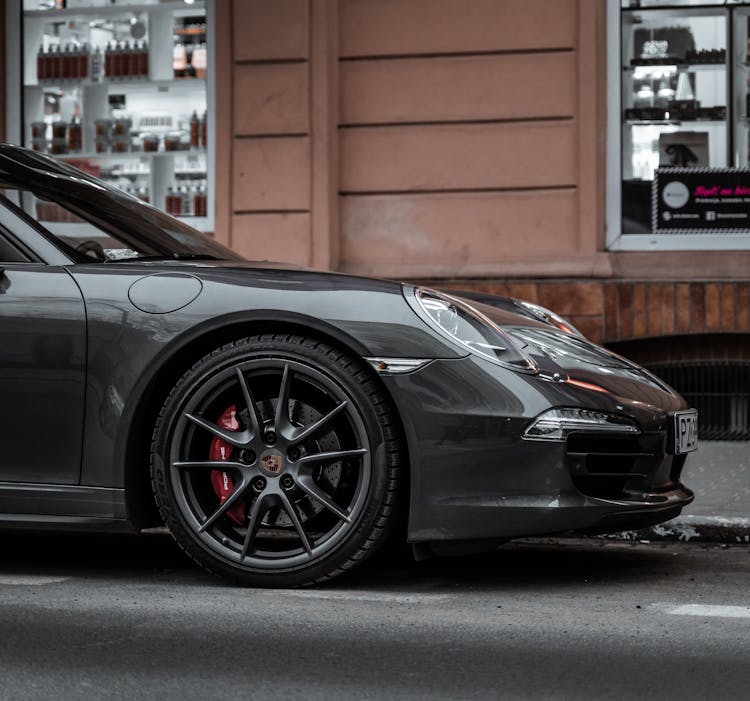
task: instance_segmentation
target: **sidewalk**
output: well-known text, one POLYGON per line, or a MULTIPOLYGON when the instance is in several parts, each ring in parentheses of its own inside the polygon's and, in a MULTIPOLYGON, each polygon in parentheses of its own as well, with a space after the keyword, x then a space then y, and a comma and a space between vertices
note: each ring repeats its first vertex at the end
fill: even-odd
POLYGON ((639 531, 630 531, 612 536, 616 538, 647 540, 674 539, 686 541, 750 542, 750 442, 703 442, 696 453, 688 457, 682 480, 684 484, 695 492, 695 501, 677 518, 667 523, 639 531))

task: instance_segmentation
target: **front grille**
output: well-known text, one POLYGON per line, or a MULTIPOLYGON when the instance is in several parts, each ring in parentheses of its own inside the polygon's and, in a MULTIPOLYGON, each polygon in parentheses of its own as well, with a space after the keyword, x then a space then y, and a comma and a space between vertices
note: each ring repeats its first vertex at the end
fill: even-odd
POLYGON ((649 369, 684 396, 689 405, 698 410, 698 439, 709 440, 743 441, 750 440, 750 365, 745 361, 691 361, 689 362, 662 364, 649 364, 649 369))
POLYGON ((587 496, 610 499, 628 499, 633 492, 647 491, 654 493, 671 488, 673 483, 678 480, 684 460, 678 461, 665 454, 665 432, 643 434, 635 437, 606 436, 582 433, 576 433, 569 436, 566 445, 567 464, 574 484, 579 491, 587 496))

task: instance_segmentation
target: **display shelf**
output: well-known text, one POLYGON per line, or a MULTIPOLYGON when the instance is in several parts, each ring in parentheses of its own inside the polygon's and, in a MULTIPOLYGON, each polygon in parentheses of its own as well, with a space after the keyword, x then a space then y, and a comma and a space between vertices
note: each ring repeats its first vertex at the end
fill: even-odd
MULTIPOLYGON (((19 142, 52 156, 91 169, 127 192, 133 183, 156 208, 165 209, 167 194, 178 189, 195 187, 206 196, 214 187, 212 52, 214 3, 198 0, 190 4, 183 0, 122 2, 57 10, 23 9, 19 2, 15 5, 23 40, 19 46, 22 102, 19 142), (200 148, 166 151, 163 144, 181 134, 182 142, 195 138, 196 118, 200 148), (158 138, 159 151, 140 151, 144 135, 158 138), (52 154, 73 143, 77 136, 80 151, 52 154), (38 126, 42 123, 59 125, 57 130, 38 126), (49 75, 64 75, 77 77, 49 79, 49 75), (106 151, 96 150, 100 143, 106 143, 106 151), (38 82, 37 70, 47 77, 38 82), (148 55, 146 63, 142 58, 144 49, 148 55), (189 72, 195 77, 177 77, 189 72), (121 147, 139 149, 117 151, 121 147)), ((184 215, 184 219, 201 230, 211 230, 214 216, 184 215)), ((190 211, 206 211, 204 201, 202 209, 190 207, 190 211)))
POLYGON ((104 5, 90 7, 42 10, 27 10, 23 13, 25 18, 58 19, 66 19, 109 16, 128 13, 145 13, 157 11, 168 11, 183 10, 197 14, 205 10, 205 3, 198 0, 190 5, 182 0, 174 0, 166 2, 130 4, 124 3, 113 5, 104 5))
POLYGON ((62 154, 48 154, 64 160, 75 160, 92 159, 107 160, 140 159, 171 158, 178 156, 186 156, 193 155, 198 156, 207 154, 207 149, 192 149, 188 150, 182 150, 147 152, 143 151, 107 152, 70 152, 62 154))
POLYGON ((727 63, 707 64, 694 64, 684 63, 666 62, 662 64, 648 64, 629 66, 623 66, 624 73, 634 73, 638 71, 645 73, 663 71, 667 69, 673 69, 673 72, 693 72, 716 71, 727 70, 727 63))
POLYGON ((626 120, 622 122, 626 126, 679 126, 684 124, 687 125, 701 125, 714 126, 718 125, 725 126, 728 120, 703 120, 699 119, 695 120, 671 120, 626 120))
POLYGON ((69 89, 84 88, 107 86, 118 90, 129 89, 155 88, 160 91, 167 91, 175 88, 181 90, 205 90, 206 83, 205 78, 190 78, 152 79, 145 76, 141 78, 119 80, 115 79, 105 79, 97 81, 89 80, 69 80, 64 79, 54 80, 47 80, 40 82, 23 84, 25 88, 31 88, 48 89, 52 88, 69 89))

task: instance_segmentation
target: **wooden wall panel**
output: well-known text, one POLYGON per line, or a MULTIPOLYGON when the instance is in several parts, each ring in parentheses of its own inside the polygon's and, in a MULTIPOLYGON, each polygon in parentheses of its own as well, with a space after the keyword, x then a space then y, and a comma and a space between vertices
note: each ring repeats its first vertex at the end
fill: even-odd
POLYGON ((572 120, 547 122, 359 128, 344 129, 341 133, 341 189, 346 192, 377 192, 520 188, 576 185, 576 132, 572 120))
POLYGON ((412 263, 461 266, 479 261, 489 264, 516 258, 533 249, 544 258, 569 251, 576 241, 576 193, 572 190, 562 190, 508 193, 373 196, 347 196, 342 199, 342 264, 364 270, 376 264, 392 266, 412 263))
POLYGON ((341 63, 341 124, 362 124, 534 118, 574 116, 576 107, 575 75, 576 57, 574 52, 537 53, 463 57, 346 61, 341 63))
POLYGON ((529 50, 574 47, 576 39, 576 0, 438 0, 437 0, 341 0, 340 41, 342 57, 529 50))
MULTIPOLYGON (((307 59, 309 48, 308 0, 233 0, 233 36, 235 61, 248 61, 288 59, 307 59)), ((224 3, 229 0, 219 0, 224 3)))
POLYGON ((241 64, 236 67, 234 78, 234 127, 236 135, 287 134, 295 134, 306 133, 309 128, 309 94, 308 67, 306 63, 286 64, 241 64))
POLYGON ((308 136, 283 138, 235 139, 233 162, 233 200, 235 212, 252 211, 308 210, 310 205, 310 149, 308 136))
POLYGON ((253 214, 235 215, 233 219, 233 229, 236 242, 233 247, 236 251, 250 260, 268 260, 292 263, 299 265, 310 265, 310 215, 306 213, 276 213, 274 214, 253 214))

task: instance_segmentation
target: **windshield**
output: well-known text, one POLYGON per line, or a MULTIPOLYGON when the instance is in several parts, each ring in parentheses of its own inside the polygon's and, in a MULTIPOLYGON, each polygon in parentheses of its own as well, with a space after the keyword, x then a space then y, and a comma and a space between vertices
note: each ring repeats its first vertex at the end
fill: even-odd
POLYGON ((0 186, 5 204, 16 207, 37 223, 43 234, 76 261, 112 262, 139 259, 197 259, 244 260, 240 256, 187 224, 96 178, 65 163, 35 152, 0 144, 0 186))

